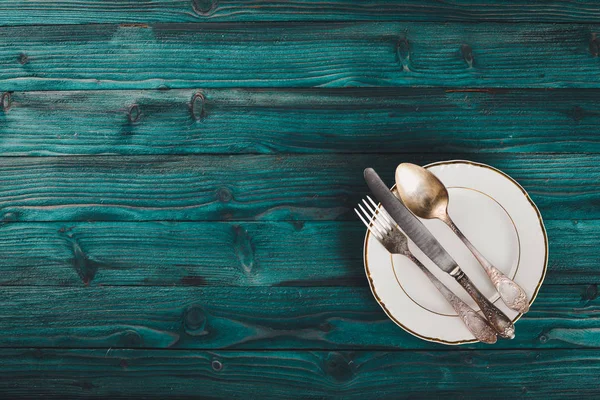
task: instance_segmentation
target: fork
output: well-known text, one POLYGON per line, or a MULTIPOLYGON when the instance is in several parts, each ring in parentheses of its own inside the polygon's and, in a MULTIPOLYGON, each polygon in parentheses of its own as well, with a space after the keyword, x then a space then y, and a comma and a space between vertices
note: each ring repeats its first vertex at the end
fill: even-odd
POLYGON ((355 212, 371 233, 392 255, 398 254, 406 257, 418 266, 450 304, 457 313, 469 331, 480 341, 484 343, 492 344, 497 341, 496 333, 486 319, 480 315, 457 296, 440 281, 413 255, 408 246, 408 239, 392 219, 384 208, 379 206, 367 195, 368 201, 362 200, 367 210, 359 203, 358 206, 359 210, 355 208, 355 212))

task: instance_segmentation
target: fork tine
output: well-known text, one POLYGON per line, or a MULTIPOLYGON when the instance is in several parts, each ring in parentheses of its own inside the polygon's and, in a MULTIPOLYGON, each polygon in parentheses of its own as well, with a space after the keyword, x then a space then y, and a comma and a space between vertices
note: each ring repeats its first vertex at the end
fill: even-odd
POLYGON ((382 237, 386 235, 386 230, 382 228, 380 224, 374 219, 374 214, 368 212, 364 209, 360 203, 359 202, 358 206, 368 220, 370 221, 369 226, 371 226, 379 232, 381 236, 382 237))
POLYGON ((374 210, 378 207, 375 207, 375 209, 372 209, 370 205, 368 204, 366 200, 363 199, 363 202, 367 208, 371 213, 375 219, 375 221, 378 221, 379 225, 387 232, 389 232, 392 228, 388 222, 382 218, 379 218, 379 214, 374 210))
POLYGON ((387 211, 382 206, 381 209, 380 209, 383 215, 389 220, 392 225, 392 226, 396 227, 397 225, 397 224, 392 218, 387 211))
POLYGON ((369 206, 365 200, 362 200, 366 203, 365 204, 371 213, 372 213, 375 223, 379 225, 379 227, 387 233, 388 233, 392 230, 392 226, 384 219, 381 216, 378 212, 374 210, 369 206))
POLYGON ((355 208, 354 209, 354 210, 358 216, 367 228, 374 236, 380 240, 382 240, 382 238, 380 234, 373 229, 371 229, 371 225, 365 220, 359 211, 355 208))
POLYGON ((395 223, 384 208, 383 206, 379 207, 370 197, 371 196, 366 196, 375 209, 379 209, 379 212, 386 221, 390 226, 391 228, 395 227, 395 223))
MULTIPOLYGON (((370 213, 366 214, 370 216, 371 225, 375 227, 380 233, 384 238, 389 232, 389 231, 386 226, 382 224, 380 219, 378 218, 376 213, 372 212, 373 211, 369 209, 370 213)), ((360 203, 359 206, 360 208, 360 203)), ((364 213, 364 208, 363 211, 364 213)))
POLYGON ((371 219, 372 225, 375 226, 382 235, 382 236, 386 236, 388 233, 389 232, 387 228, 381 224, 381 221, 373 215, 373 219, 371 219))
POLYGON ((391 230, 384 222, 380 217, 379 219, 379 214, 378 214, 371 212, 371 224, 376 227, 379 232, 381 233, 382 237, 388 236, 391 230))

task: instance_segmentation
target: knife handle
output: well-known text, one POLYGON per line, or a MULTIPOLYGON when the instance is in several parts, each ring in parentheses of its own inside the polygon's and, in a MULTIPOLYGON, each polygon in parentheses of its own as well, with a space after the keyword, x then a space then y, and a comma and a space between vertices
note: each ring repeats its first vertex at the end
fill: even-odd
POLYGON ((449 289, 432 274, 413 254, 409 252, 404 255, 418 266, 450 304, 457 313, 469 331, 474 335, 476 339, 484 343, 491 344, 496 343, 497 337, 495 329, 490 325, 488 321, 464 302, 449 289))
POLYGON ((510 339, 514 338, 515 332, 514 326, 510 319, 487 299, 476 287, 464 272, 461 270, 454 276, 456 280, 467 292, 480 307, 484 315, 498 334, 501 337, 510 339))

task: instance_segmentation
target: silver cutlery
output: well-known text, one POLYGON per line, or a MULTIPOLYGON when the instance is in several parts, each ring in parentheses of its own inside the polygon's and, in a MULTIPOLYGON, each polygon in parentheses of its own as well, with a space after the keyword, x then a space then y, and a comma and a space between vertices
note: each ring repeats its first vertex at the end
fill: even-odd
POLYGON ((482 266, 505 304, 510 308, 521 313, 526 313, 529 308, 529 301, 525 292, 519 285, 505 275, 483 256, 458 228, 450 217, 447 210, 449 201, 448 191, 442 182, 432 173, 426 169, 415 164, 403 163, 396 168, 396 189, 407 208, 419 217, 426 219, 439 219, 449 226, 452 231, 461 239, 482 266))
POLYGON ((364 172, 365 179, 376 199, 380 201, 383 207, 404 232, 423 252, 429 258, 441 269, 455 279, 467 292, 479 306, 490 324, 501 337, 512 339, 514 335, 514 326, 511 320, 482 294, 454 260, 425 226, 403 203, 400 199, 395 196, 372 168, 367 168, 364 172))
POLYGON ((356 208, 354 209, 358 216, 375 238, 392 254, 398 254, 406 257, 418 266, 450 304, 464 323, 470 332, 480 341, 484 343, 492 344, 497 341, 497 336, 494 330, 485 319, 459 298, 430 272, 409 250, 407 237, 400 231, 396 224, 383 208, 379 208, 371 198, 367 196, 368 202, 363 199, 364 207, 359 203, 358 207, 360 211, 356 208))

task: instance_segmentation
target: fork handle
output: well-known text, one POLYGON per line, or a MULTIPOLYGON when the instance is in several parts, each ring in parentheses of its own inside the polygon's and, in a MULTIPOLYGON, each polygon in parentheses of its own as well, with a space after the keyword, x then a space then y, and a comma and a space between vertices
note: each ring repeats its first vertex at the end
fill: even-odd
POLYGON ((497 341, 497 336, 495 331, 490 325, 486 319, 481 316, 451 291, 440 281, 412 254, 405 255, 419 267, 450 304, 456 312, 470 332, 480 341, 491 345, 497 341))
POLYGON ((467 292, 479 306, 485 316, 492 326, 501 337, 510 339, 514 338, 514 326, 510 319, 487 299, 476 287, 473 283, 463 271, 459 270, 457 274, 454 276, 456 280, 467 292))

